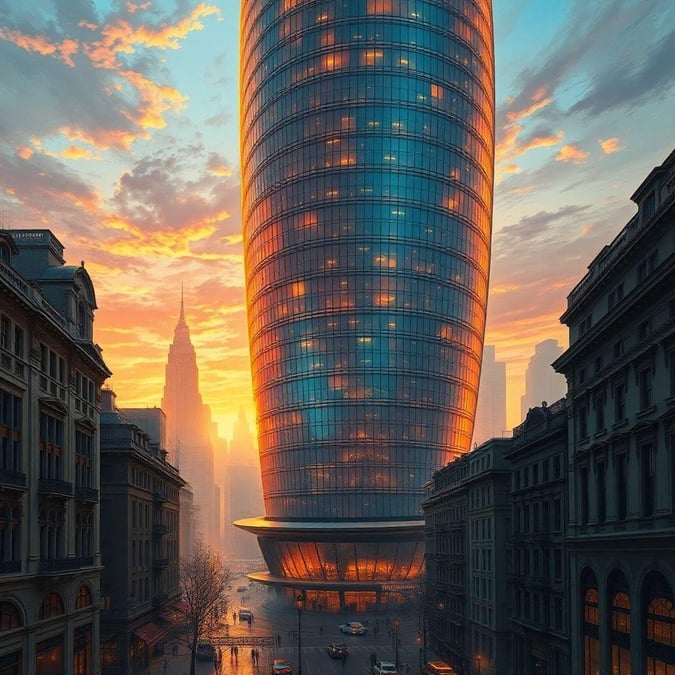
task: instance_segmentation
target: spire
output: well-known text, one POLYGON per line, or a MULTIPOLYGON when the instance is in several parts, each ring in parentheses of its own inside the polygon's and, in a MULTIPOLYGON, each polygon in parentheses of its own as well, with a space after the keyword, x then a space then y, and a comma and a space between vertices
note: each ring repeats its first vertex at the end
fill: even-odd
POLYGON ((183 282, 181 282, 181 294, 180 313, 179 322, 183 323, 185 322, 184 307, 184 297, 183 286, 183 282))

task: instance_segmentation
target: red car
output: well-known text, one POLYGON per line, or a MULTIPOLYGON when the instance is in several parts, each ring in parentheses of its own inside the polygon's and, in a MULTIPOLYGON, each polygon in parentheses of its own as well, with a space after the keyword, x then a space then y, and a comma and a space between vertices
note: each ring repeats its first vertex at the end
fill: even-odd
POLYGON ((275 659, 273 663, 272 670, 272 675, 292 675, 292 670, 289 661, 286 659, 275 659))

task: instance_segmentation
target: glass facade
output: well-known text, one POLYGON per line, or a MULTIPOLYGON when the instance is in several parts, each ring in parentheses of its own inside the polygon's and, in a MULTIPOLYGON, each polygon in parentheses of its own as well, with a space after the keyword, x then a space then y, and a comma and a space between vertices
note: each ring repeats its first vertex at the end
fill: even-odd
MULTIPOLYGON (((422 487, 434 470, 469 449, 479 381, 490 258, 494 139, 494 68, 491 0, 242 0, 241 92, 243 208, 249 335, 267 521, 346 522, 419 521, 422 528, 422 487)), ((290 549, 264 555, 269 562, 294 557, 290 549)), ((281 576, 305 568, 278 563, 281 576)))

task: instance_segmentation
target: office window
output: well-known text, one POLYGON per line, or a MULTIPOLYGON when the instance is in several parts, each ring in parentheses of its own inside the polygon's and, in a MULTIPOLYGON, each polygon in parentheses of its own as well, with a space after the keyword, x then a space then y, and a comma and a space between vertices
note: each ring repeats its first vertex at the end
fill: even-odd
POLYGON ((588 523, 589 519, 589 495, 588 472, 588 468, 584 467, 579 470, 580 505, 580 523, 583 525, 588 523))
POLYGON ((642 501, 642 516, 650 516, 654 513, 656 484, 655 477, 655 449, 652 443, 645 443, 640 446, 640 461, 641 479, 642 501))
POLYGON ((652 405, 653 397, 653 391, 652 372, 650 366, 641 370, 639 374, 639 395, 640 409, 644 410, 652 405))
POLYGON ((596 465, 597 489, 597 519, 600 524, 606 521, 606 479, 605 462, 598 462, 596 465))
POLYGON ((600 393, 595 396, 594 399, 595 425, 595 430, 597 434, 605 429, 604 414, 604 394, 600 393))
POLYGON ((578 406, 577 412, 578 424, 578 428, 579 438, 582 439, 588 438, 588 429, 587 408, 585 403, 583 403, 578 406))
POLYGON ((613 393, 614 403, 614 413, 615 423, 622 422, 625 418, 625 384, 622 382, 614 387, 613 393))
POLYGON ((617 520, 621 521, 626 519, 627 511, 627 501, 628 489, 626 467, 626 454, 616 454, 615 459, 616 485, 616 494, 617 520))

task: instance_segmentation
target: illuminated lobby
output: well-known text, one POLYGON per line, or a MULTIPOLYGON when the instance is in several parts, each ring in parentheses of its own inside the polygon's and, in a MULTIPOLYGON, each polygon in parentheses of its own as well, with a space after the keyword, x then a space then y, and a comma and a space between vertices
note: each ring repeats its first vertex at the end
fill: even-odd
POLYGON ((241 24, 241 163, 248 326, 265 514, 235 523, 257 537, 269 572, 249 575, 252 579, 276 586, 290 596, 304 590, 309 607, 325 610, 377 608, 402 601, 412 592, 424 573, 423 487, 435 471, 470 448, 480 372, 489 276, 494 152, 494 67, 492 13, 490 1, 354 0, 350 2, 286 0, 243 0, 241 24))

